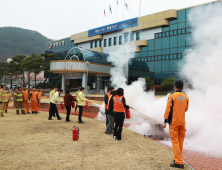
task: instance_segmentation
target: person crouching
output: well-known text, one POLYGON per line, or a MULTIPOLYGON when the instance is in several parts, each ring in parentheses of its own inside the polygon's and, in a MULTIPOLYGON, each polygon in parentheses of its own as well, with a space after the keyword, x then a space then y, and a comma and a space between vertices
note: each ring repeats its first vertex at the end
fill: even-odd
POLYGON ((113 100, 110 100, 110 105, 113 105, 113 115, 115 119, 114 137, 115 140, 121 141, 122 139, 121 137, 122 129, 125 117, 125 109, 129 109, 129 107, 126 103, 125 99, 123 95, 124 95, 124 90, 122 88, 118 88, 116 92, 116 94, 113 98, 113 100))

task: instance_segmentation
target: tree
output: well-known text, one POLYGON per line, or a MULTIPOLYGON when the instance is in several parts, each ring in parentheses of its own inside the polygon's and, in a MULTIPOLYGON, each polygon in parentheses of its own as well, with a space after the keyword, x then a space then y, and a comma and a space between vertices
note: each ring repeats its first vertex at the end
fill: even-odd
POLYGON ((45 88, 45 84, 47 80, 50 73, 50 62, 53 60, 58 60, 61 58, 57 57, 57 54, 51 54, 45 53, 47 54, 39 54, 44 57, 45 61, 43 68, 44 69, 45 79, 43 85, 45 88))
POLYGON ((154 86, 154 85, 153 81, 151 77, 147 77, 146 78, 145 77, 146 83, 147 90, 150 86, 154 86))
POLYGON ((30 57, 27 57, 26 61, 22 64, 24 64, 24 66, 29 73, 29 77, 30 77, 30 73, 34 72, 32 73, 34 73, 35 81, 35 87, 36 85, 36 78, 37 74, 38 74, 45 69, 44 68, 45 61, 41 55, 38 55, 38 56, 34 53, 32 53, 30 57))
POLYGON ((26 56, 24 55, 18 55, 13 57, 11 62, 9 63, 8 67, 12 75, 13 74, 17 74, 21 75, 22 73, 23 77, 23 85, 25 85, 25 78, 24 74, 25 68, 24 70, 23 64, 26 59, 26 56))
POLYGON ((167 90, 171 90, 174 86, 174 84, 176 80, 176 78, 173 78, 169 77, 167 78, 163 81, 161 85, 167 90))

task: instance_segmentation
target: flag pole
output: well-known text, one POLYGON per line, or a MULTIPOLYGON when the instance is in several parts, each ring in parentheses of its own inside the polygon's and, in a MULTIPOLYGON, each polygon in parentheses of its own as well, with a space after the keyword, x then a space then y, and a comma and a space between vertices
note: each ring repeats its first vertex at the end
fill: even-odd
POLYGON ((104 18, 105 12, 105 8, 104 6, 104 10, 103 19, 103 27, 104 25, 104 18))
POLYGON ((124 5, 123 8, 124 6, 123 15, 123 20, 124 22, 124 18, 125 8, 125 0, 124 1, 124 5))
POLYGON ((139 11, 139 18, 140 16, 141 4, 141 0, 140 0, 140 4, 139 11))
POLYGON ((134 0, 131 0, 131 20, 132 18, 132 1, 134 0))
MULTIPOLYGON (((116 22, 117 22, 117 3, 116 3, 116 22)), ((118 2, 118 1, 117 1, 118 2)))

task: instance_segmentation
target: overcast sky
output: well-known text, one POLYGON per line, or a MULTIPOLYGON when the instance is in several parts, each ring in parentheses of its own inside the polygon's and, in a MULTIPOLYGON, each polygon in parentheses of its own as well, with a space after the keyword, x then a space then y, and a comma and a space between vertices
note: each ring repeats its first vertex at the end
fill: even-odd
MULTIPOLYGON (((19 27, 23 28, 37 31, 47 37, 55 40, 64 38, 69 37, 73 34, 77 33, 98 27, 105 25, 116 22, 128 19, 133 18, 139 16, 139 10, 140 0, 125 0, 129 7, 129 10, 124 10, 124 0, 118 0, 120 6, 116 7, 117 0, 0 0, 0 27, 9 26, 19 27), (109 13, 109 6, 111 4, 112 14, 109 13), (106 12, 106 17, 104 17, 104 7, 106 12), (116 15, 116 9, 117 11, 117 18, 116 15), (109 19, 109 14, 110 16, 110 22, 109 19)), ((146 15, 170 9, 178 9, 213 1, 211 0, 141 0, 141 7, 140 16, 146 15)))

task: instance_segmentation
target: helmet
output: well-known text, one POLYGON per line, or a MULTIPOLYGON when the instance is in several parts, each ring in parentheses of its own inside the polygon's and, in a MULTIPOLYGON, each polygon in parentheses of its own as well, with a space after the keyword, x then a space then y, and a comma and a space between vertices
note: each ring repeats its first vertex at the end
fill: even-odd
POLYGON ((7 84, 3 83, 2 82, 1 87, 2 89, 4 85, 5 87, 6 85, 7 84))
POLYGON ((22 88, 22 86, 20 84, 17 88, 20 89, 18 88, 22 88))

